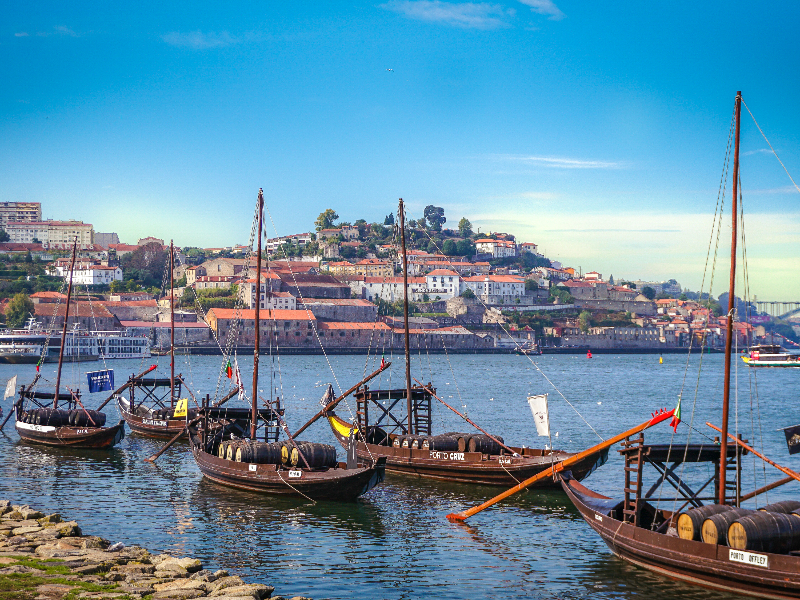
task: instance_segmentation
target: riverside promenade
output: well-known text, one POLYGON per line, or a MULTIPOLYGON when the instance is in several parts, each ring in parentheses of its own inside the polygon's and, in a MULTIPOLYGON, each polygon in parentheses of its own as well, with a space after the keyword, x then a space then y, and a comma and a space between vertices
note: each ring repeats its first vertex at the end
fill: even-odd
MULTIPOLYGON (((189 600, 197 598, 213 598, 217 600, 289 600, 281 596, 272 596, 273 586, 258 583, 250 584, 224 570, 211 571, 204 569, 200 560, 188 557, 177 557, 167 554, 153 555, 142 547, 114 544, 103 538, 84 534, 76 521, 66 521, 58 514, 47 515, 26 505, 13 505, 7 500, 0 500, 0 599, 62 600, 91 599, 138 600, 145 597, 155 600, 189 600)), ((295 595, 291 600, 311 600, 295 595)))

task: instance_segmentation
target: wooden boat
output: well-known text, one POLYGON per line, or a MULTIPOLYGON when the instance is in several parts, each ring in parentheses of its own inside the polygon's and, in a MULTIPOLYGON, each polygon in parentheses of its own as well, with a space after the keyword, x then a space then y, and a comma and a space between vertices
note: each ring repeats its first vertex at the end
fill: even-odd
MULTIPOLYGON (((728 318, 721 428, 710 426, 721 433, 719 445, 694 452, 691 446, 687 447, 686 456, 695 455, 693 462, 715 462, 713 498, 705 498, 700 495, 702 488, 690 489, 687 479, 678 478, 658 449, 644 444, 643 435, 636 439, 629 438, 621 451, 625 456, 625 490, 617 500, 595 493, 566 474, 562 477, 562 487, 590 527, 596 531, 616 555, 626 561, 670 578, 725 592, 763 598, 800 598, 800 535, 781 528, 800 528, 800 516, 764 517, 749 522, 757 524, 749 537, 738 536, 736 526, 743 528, 746 517, 731 515, 729 508, 788 481, 800 480, 800 475, 777 465, 728 432, 732 330, 733 318, 728 318), (742 496, 740 487, 740 448, 753 453, 790 476, 742 496), (682 503, 681 508, 673 513, 652 505, 652 490, 642 493, 642 469, 645 464, 653 464, 662 474, 660 484, 666 479, 677 491, 677 497, 668 501, 682 503), (702 536, 705 541, 698 541, 696 528, 687 526, 693 518, 700 519, 701 509, 727 512, 728 517, 708 517, 703 523, 702 536), (765 525, 757 525, 768 519, 784 524, 771 532, 765 525), (732 453, 729 438, 734 442, 736 450, 732 453), (683 508, 690 505, 694 507, 681 514, 683 508), (706 531, 706 524, 710 522, 714 527, 706 531), (727 478, 732 469, 732 480, 727 478)), ((731 267, 728 314, 733 314, 736 264, 739 138, 742 94, 737 92, 735 110, 735 134, 733 182, 731 267)), ((684 447, 675 445, 671 462, 679 463, 674 457, 684 457, 684 447)))
MULTIPOLYGON (((386 459, 386 470, 435 479, 487 485, 509 486, 542 472, 573 454, 557 450, 513 447, 505 445, 499 436, 488 434, 438 397, 432 385, 411 385, 408 319, 408 296, 404 293, 406 387, 388 390, 371 390, 365 386, 355 390, 357 419, 355 423, 346 421, 334 413, 335 402, 326 407, 326 415, 334 435, 344 447, 348 444, 352 432, 358 435, 356 450, 360 458, 381 457, 386 459), (473 434, 433 435, 431 413, 431 406, 433 397, 478 429, 473 434), (404 405, 404 414, 398 414, 395 407, 404 405), (457 445, 453 444, 447 437, 455 437, 457 445), (378 415, 374 421, 369 420, 372 413, 378 415)), ((608 450, 603 450, 584 459, 574 466, 575 477, 583 478, 605 462, 608 450)), ((404 288, 407 292, 407 266, 404 205, 401 198, 398 212, 401 236, 404 288)), ((538 487, 560 487, 556 478, 538 480, 538 487)))
POLYGON ((773 344, 763 344, 751 346, 748 356, 742 356, 742 361, 750 367, 777 367, 800 368, 800 355, 784 351, 779 345, 773 344))
MULTIPOLYGON (((203 475, 211 481, 226 486, 265 494, 297 496, 314 500, 329 500, 350 501, 367 492, 384 479, 385 459, 378 458, 358 460, 352 443, 345 463, 336 462, 336 451, 333 446, 315 445, 297 441, 291 435, 286 442, 277 442, 281 429, 289 433, 282 419, 283 412, 278 401, 266 408, 259 408, 257 404, 260 333, 260 302, 255 303, 255 335, 253 379, 250 408, 210 407, 208 395, 204 400, 197 417, 187 425, 192 453, 203 475), (322 450, 320 460, 315 461, 311 452, 322 450)), ((258 231, 256 273, 261 273, 263 210, 263 193, 260 189, 257 207, 258 231)), ((308 427, 316 418, 302 428, 308 427)))
POLYGON ((21 387, 18 400, 6 420, 14 414, 16 430, 22 440, 31 443, 62 447, 83 448, 108 448, 120 442, 124 437, 124 421, 120 420, 118 424, 105 428, 105 413, 85 409, 81 403, 79 390, 65 394, 60 392, 61 377, 72 289, 72 278, 77 250, 77 239, 73 249, 67 293, 55 389, 51 392, 35 389, 40 378, 38 374, 30 385, 21 387), (68 410, 59 410, 59 402, 67 404, 68 410), (46 407, 44 403, 52 401, 52 407, 46 407))

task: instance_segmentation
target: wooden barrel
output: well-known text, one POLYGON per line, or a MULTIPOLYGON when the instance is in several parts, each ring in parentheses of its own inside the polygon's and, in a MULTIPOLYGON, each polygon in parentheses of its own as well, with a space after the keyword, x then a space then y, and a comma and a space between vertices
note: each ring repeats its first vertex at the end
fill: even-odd
POLYGON ((728 511, 733 507, 726 505, 711 504, 709 505, 693 508, 679 515, 677 522, 677 529, 679 537, 683 539, 699 541, 701 538, 701 532, 703 521, 707 518, 713 515, 728 511))
POLYGON ((289 466, 290 462, 290 454, 292 447, 289 442, 281 442, 281 450, 280 448, 281 456, 281 464, 286 465, 284 466, 289 466))
POLYGON ((425 450, 429 450, 431 446, 431 437, 429 436, 424 436, 419 439, 421 440, 420 441, 419 448, 425 450))
MULTIPOLYGON (((336 450, 333 446, 326 444, 318 443, 304 442, 298 445, 310 468, 334 467, 337 465, 336 450)), ((298 456, 298 464, 304 468, 305 464, 298 456)))
POLYGON ((278 442, 264 443, 266 442, 257 442, 251 445, 251 462, 259 464, 281 464, 282 461, 281 456, 282 444, 278 442))
POLYGON ((722 513, 718 513, 704 519, 701 531, 702 540, 706 543, 718 545, 725 545, 727 538, 727 531, 730 524, 738 518, 756 511, 734 507, 731 507, 731 509, 722 513))
POLYGON ((397 435, 396 434, 392 440, 392 447, 398 448, 401 447, 401 436, 397 435))
POLYGON ((392 445, 386 432, 386 431, 379 427, 372 426, 367 429, 366 438, 367 443, 385 446, 392 445))
POLYGON ((783 554, 800 549, 800 517, 795 515, 775 512, 756 511, 751 514, 740 517, 730 524, 727 531, 727 540, 730 547, 740 550, 756 551, 783 554))
POLYGON ((227 446, 228 442, 226 441, 221 441, 218 447, 217 457, 225 459, 227 451, 227 446))
MULTIPOLYGON (((480 452, 486 454, 500 454, 501 447, 497 442, 487 435, 483 434, 479 435, 472 435, 469 440, 468 449, 469 452, 480 452)), ((499 436, 494 436, 498 441, 503 442, 503 438, 499 436)))
POLYGON ((470 440, 472 436, 467 434, 460 434, 457 439, 457 448, 458 452, 464 452, 468 451, 470 440))
POLYGON ((440 434, 431 438, 430 443, 430 449, 437 451, 445 451, 449 452, 458 450, 458 440, 454 435, 448 434, 440 434))
POLYGON ((228 442, 226 450, 226 454, 225 458, 230 461, 234 461, 235 459, 237 449, 240 442, 237 440, 232 440, 228 442))
POLYGON ((760 511, 789 514, 800 512, 800 501, 792 500, 786 500, 766 505, 758 510, 760 511))
POLYGON ((294 467, 298 465, 299 460, 299 454, 298 450, 296 446, 292 446, 289 450, 289 462, 290 466, 294 467))
POLYGON ((236 449, 235 456, 234 458, 236 462, 245 462, 249 463, 253 461, 251 460, 252 454, 252 446, 250 442, 246 440, 238 443, 236 449))

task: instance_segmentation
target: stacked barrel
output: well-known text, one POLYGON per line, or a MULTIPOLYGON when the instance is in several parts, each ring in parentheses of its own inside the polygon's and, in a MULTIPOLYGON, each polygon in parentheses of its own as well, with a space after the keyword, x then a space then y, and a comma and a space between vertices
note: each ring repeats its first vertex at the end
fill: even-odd
POLYGON ((92 426, 101 427, 105 425, 106 417, 104 413, 98 411, 82 409, 74 410, 67 410, 48 408, 37 408, 26 411, 23 411, 19 416, 19 420, 24 423, 46 426, 60 427, 67 426, 88 427, 92 426))
POLYGON ((490 436, 483 434, 474 434, 454 432, 449 432, 435 436, 399 435, 394 437, 392 445, 398 448, 420 449, 437 451, 458 452, 479 452, 484 454, 497 455, 501 453, 501 445, 503 438, 499 436, 490 436))
POLYGON ((677 530, 680 538, 692 540, 701 540, 706 543, 721 545, 727 545, 733 549, 781 554, 800 550, 800 501, 791 500, 767 505, 757 511, 725 505, 711 505, 691 509, 680 515, 677 521, 677 530))
POLYGON ((246 463, 282 465, 282 466, 304 468, 307 462, 309 468, 314 469, 337 467, 336 449, 332 445, 302 441, 288 442, 262 442, 246 440, 228 440, 220 443, 218 447, 217 457, 232 461, 246 463))

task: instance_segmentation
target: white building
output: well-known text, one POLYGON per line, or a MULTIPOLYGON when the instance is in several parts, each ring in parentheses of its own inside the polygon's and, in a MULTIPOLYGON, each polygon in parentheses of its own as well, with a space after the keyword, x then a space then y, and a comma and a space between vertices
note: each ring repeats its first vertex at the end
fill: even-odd
POLYGON ((517 247, 514 241, 501 240, 497 240, 486 238, 475 241, 475 243, 477 252, 483 254, 491 254, 493 258, 515 257, 517 254, 517 247))
POLYGON ((525 281, 523 277, 508 275, 483 275, 479 276, 469 277, 464 279, 464 286, 472 291, 478 297, 485 301, 489 301, 491 297, 501 297, 506 298, 524 296, 525 292, 525 281))
POLYGON ((91 224, 86 224, 81 221, 47 221, 11 222, 6 224, 5 229, 9 235, 11 242, 20 243, 35 243, 35 241, 42 243, 45 248, 70 248, 77 237, 79 248, 84 248, 93 244, 93 228, 91 224))
MULTIPOLYGON (((403 276, 400 277, 360 277, 350 280, 351 288, 357 296, 361 296, 371 302, 375 302, 379 299, 389 302, 403 301, 403 276)), ((408 277, 408 296, 410 301, 421 301, 426 285, 425 277, 408 277)))
POLYGON ((271 254, 277 251, 279 247, 285 244, 292 244, 300 248, 301 248, 312 242, 311 233, 301 233, 268 239, 265 246, 266 252, 271 254))
POLYGON ((444 300, 461 295, 461 277, 457 272, 445 269, 437 269, 425 275, 426 285, 425 293, 433 299, 437 298, 444 300))
POLYGON ((0 202, 0 226, 5 228, 9 222, 32 222, 41 221, 42 216, 41 207, 41 203, 37 202, 0 202))
MULTIPOLYGON (((272 272, 262 272, 260 286, 260 298, 262 308, 279 308, 276 306, 269 306, 267 300, 267 294, 274 294, 278 292, 281 286, 281 280, 279 276, 272 272)), ((239 289, 243 297, 245 305, 250 309, 254 309, 256 302, 256 291, 255 278, 240 282, 239 289)))
MULTIPOLYGON (((72 280, 74 284, 81 285, 108 285, 113 281, 123 281, 123 275, 120 267, 112 267, 93 264, 87 265, 76 266, 72 280)), ((63 272, 65 278, 69 278, 70 272, 68 268, 63 272)))

